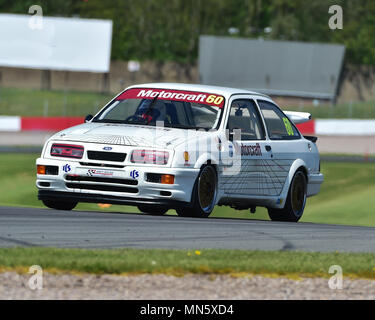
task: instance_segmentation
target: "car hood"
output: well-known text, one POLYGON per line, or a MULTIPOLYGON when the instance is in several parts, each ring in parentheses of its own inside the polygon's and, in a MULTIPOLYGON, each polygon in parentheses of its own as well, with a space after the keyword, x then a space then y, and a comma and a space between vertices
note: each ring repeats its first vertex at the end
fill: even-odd
POLYGON ((68 141, 105 144, 160 148, 167 149, 172 149, 179 145, 192 139, 200 138, 204 135, 209 135, 209 133, 195 130, 190 130, 171 128, 150 127, 133 125, 113 124, 91 123, 86 123, 62 131, 52 136, 50 140, 68 141))

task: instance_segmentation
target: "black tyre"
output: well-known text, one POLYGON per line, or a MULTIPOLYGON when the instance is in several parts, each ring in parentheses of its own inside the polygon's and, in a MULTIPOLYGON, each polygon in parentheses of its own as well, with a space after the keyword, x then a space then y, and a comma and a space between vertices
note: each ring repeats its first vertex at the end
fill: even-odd
POLYGON ((139 205, 138 208, 141 212, 152 215, 164 215, 168 210, 168 208, 163 207, 155 205, 139 205))
POLYGON ((213 210, 215 205, 217 194, 217 175, 213 166, 207 165, 202 168, 196 181, 193 188, 192 195, 192 208, 182 208, 176 209, 178 215, 185 217, 200 217, 205 218, 209 216, 213 210))
POLYGON ((307 194, 307 180, 305 174, 299 169, 295 174, 291 183, 285 205, 284 209, 278 209, 268 208, 268 212, 269 216, 272 221, 298 222, 303 214, 306 202, 307 194))
POLYGON ((78 203, 76 202, 65 202, 50 200, 43 200, 42 202, 46 207, 57 210, 64 210, 69 211, 74 209, 78 203))

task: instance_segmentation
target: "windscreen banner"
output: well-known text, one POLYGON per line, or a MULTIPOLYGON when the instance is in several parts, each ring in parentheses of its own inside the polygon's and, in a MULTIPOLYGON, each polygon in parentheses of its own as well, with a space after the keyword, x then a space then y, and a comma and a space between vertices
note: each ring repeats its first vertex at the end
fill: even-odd
POLYGON ((178 90, 160 89, 133 88, 126 91, 119 96, 116 100, 135 99, 152 99, 156 98, 159 99, 164 100, 202 104, 223 108, 225 101, 224 97, 220 95, 207 93, 187 91, 178 90))

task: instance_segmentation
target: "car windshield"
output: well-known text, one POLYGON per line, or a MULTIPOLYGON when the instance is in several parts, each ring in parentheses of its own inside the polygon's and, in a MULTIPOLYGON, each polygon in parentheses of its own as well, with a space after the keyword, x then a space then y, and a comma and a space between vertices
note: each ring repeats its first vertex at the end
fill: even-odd
POLYGON ((219 95, 195 92, 154 89, 131 89, 126 91, 118 97, 94 118, 92 122, 117 123, 152 126, 161 125, 168 127, 194 129, 214 129, 218 126, 224 104, 224 97, 219 95))

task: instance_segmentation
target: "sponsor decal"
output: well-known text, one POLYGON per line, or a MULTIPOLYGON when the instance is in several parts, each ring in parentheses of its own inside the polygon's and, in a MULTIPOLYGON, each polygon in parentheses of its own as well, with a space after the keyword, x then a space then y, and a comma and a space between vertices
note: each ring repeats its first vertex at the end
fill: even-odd
POLYGON ((152 99, 156 97, 163 100, 169 100, 185 102, 191 102, 209 105, 218 107, 223 108, 225 100, 223 96, 219 95, 206 93, 186 91, 172 90, 164 89, 166 90, 158 89, 129 89, 118 97, 117 100, 134 99, 152 99))
POLYGON ((236 143, 235 145, 235 149, 236 153, 237 154, 241 153, 241 156, 262 156, 262 152, 259 143, 257 143, 254 145, 247 145, 241 144, 241 146, 238 146, 240 145, 236 143))
POLYGON ((286 130, 289 136, 293 136, 294 135, 294 131, 292 126, 288 118, 284 117, 283 120, 286 130))
POLYGON ((112 147, 104 147, 103 150, 108 151, 112 150, 112 147))
POLYGON ((92 169, 88 169, 87 174, 87 176, 113 176, 114 172, 112 171, 104 170, 92 169))
POLYGON ((279 198, 278 198, 276 202, 277 205, 282 205, 283 203, 283 199, 279 198))
POLYGON ((130 177, 134 179, 137 179, 139 176, 139 172, 136 170, 132 170, 130 173, 130 177))
POLYGON ((232 145, 229 145, 229 157, 231 157, 232 158, 234 154, 233 147, 232 145))
POLYGON ((63 166, 63 171, 67 173, 71 171, 71 166, 68 164, 67 164, 63 166))

